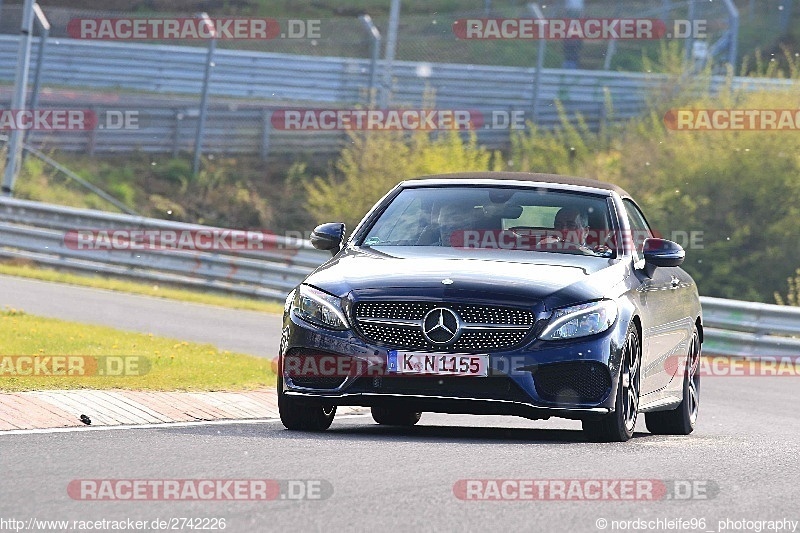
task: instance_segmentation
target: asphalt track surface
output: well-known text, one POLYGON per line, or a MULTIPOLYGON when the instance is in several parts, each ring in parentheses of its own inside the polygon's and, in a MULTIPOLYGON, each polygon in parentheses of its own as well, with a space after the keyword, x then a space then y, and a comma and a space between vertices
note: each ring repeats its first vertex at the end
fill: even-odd
POLYGON ((23 310, 29 314, 99 325, 175 338, 182 340, 214 344, 221 349, 261 356, 273 357, 277 354, 278 340, 280 336, 281 319, 278 315, 224 308, 145 296, 134 295, 106 290, 81 287, 0 275, 0 308, 7 306, 23 310))
MULTIPOLYGON (((678 527, 630 528, 626 531, 722 531, 717 521, 800 519, 798 500, 800 418, 797 414, 799 378, 736 378, 708 377, 703 384, 700 428, 690 437, 651 436, 641 424, 635 438, 625 444, 584 443, 578 424, 570 421, 530 421, 514 418, 424 414, 419 426, 408 429, 380 427, 367 416, 337 419, 329 431, 319 434, 286 431, 279 422, 243 423, 99 431, 80 429, 72 432, 0 436, 3 470, 0 485, 0 517, 21 519, 102 520, 225 517, 228 531, 475 531, 598 532, 597 520, 608 519, 607 531, 615 531, 612 520, 644 520, 705 519, 705 528, 678 527), (334 490, 328 499, 308 501, 119 501, 107 502, 72 500, 66 491, 70 481, 78 479, 220 479, 325 480, 334 490), (453 487, 461 479, 525 479, 599 479, 694 480, 705 482, 707 499, 640 501, 466 501, 456 498, 453 487)), ((728 531, 749 531, 732 524, 728 531)))
MULTIPOLYGON (((226 531, 487 531, 586 532, 609 531, 777 531, 777 524, 759 524, 752 521, 800 520, 800 437, 800 377, 740 377, 704 376, 701 387, 701 413, 698 431, 687 437, 650 436, 640 419, 635 438, 624 444, 585 443, 576 421, 535 421, 506 417, 424 414, 419 425, 408 429, 377 426, 369 416, 338 417, 329 431, 319 434, 286 431, 278 421, 221 423, 106 430, 88 428, 0 435, 0 520, 123 520, 167 520, 173 518, 225 518, 226 531), (70 481, 85 479, 241 479, 289 480, 319 482, 333 490, 324 499, 252 501, 86 501, 72 498, 67 491, 70 481), (608 480, 686 481, 701 489, 683 494, 690 499, 627 500, 467 501, 457 498, 453 486, 465 479, 608 480)), ((72 287, 51 287, 47 305, 36 283, 1 278, 0 305, 11 303, 29 312, 85 320, 94 316, 71 297, 88 297, 104 313, 95 323, 109 323, 119 316, 118 328, 137 323, 144 329, 163 312, 176 312, 170 302, 84 289, 75 294, 72 287), (27 299, 22 304, 9 295, 9 282, 27 299)), ((210 315, 184 313, 169 334, 186 338, 203 330, 211 337, 218 324, 236 323, 240 312, 216 309, 210 315), (179 326, 188 323, 183 335, 179 326)), ((271 347, 277 340, 277 331, 265 325, 259 333, 271 347)))

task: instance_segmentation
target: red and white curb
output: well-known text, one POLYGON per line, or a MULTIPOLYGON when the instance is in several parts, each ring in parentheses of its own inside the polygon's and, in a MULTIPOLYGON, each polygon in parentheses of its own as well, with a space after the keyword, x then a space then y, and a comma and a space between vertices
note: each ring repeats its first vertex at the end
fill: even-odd
MULTIPOLYGON (((258 420, 279 418, 275 389, 261 389, 252 391, 232 392, 181 392, 106 390, 76 390, 66 391, 50 390, 0 394, 0 432, 37 429, 152 425, 195 422, 258 420), (82 415, 89 423, 82 422, 82 415)), ((337 414, 348 415, 365 413, 363 408, 341 407, 337 414)))

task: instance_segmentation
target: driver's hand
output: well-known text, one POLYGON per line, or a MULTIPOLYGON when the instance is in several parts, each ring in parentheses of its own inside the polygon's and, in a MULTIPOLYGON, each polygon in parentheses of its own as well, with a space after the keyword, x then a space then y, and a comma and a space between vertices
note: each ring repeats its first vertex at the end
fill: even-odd
POLYGON ((557 244, 562 242, 562 239, 557 236, 552 235, 545 237, 538 241, 537 245, 541 246, 548 245, 557 244))

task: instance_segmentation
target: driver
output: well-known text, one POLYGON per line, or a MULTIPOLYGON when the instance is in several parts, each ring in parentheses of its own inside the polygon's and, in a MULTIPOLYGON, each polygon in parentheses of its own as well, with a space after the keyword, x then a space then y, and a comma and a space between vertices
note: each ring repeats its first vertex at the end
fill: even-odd
POLYGON ((454 232, 468 230, 472 229, 474 220, 473 207, 469 205, 447 204, 440 207, 435 221, 427 226, 422 232, 417 241, 417 245, 432 246, 452 246, 451 237, 454 232))
POLYGON ((586 240, 589 234, 588 218, 587 214, 578 208, 573 206, 568 206, 560 209, 557 213, 554 220, 554 232, 539 241, 539 246, 545 246, 562 247, 565 245, 569 247, 582 249, 580 250, 595 253, 592 249, 586 245, 586 240))
POLYGON ((442 246, 452 246, 451 239, 452 234, 457 231, 463 231, 472 229, 474 218, 474 214, 471 206, 452 204, 448 204, 441 207, 437 220, 439 231, 439 244, 442 246))

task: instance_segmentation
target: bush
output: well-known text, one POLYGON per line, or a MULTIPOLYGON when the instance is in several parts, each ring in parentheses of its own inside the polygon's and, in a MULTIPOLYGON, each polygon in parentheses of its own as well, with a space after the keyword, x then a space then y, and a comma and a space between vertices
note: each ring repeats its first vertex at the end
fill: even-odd
MULTIPOLYGON (((669 238, 674 232, 702 232, 702 247, 688 249, 685 267, 694 277, 702 294, 735 299, 771 301, 776 290, 800 263, 800 249, 797 245, 796 222, 800 213, 800 131, 670 131, 665 128, 663 118, 667 110, 682 108, 705 109, 715 108, 774 109, 794 108, 800 96, 800 83, 782 90, 751 91, 733 90, 729 84, 716 93, 708 90, 708 77, 698 76, 690 79, 678 78, 665 91, 654 98, 647 116, 596 134, 587 131, 574 121, 567 121, 555 132, 543 132, 534 128, 515 139, 509 159, 516 170, 565 173, 590 177, 619 184, 633 195, 643 207, 652 225, 669 238)), ((788 71, 782 73, 770 63, 757 65, 758 77, 790 77, 800 82, 800 61, 794 58, 788 71)))
POLYGON ((400 181, 438 173, 491 170, 493 158, 492 152, 479 146, 474 133, 465 140, 456 132, 449 132, 436 139, 426 133, 418 132, 409 136, 399 132, 373 132, 367 135, 351 134, 351 144, 343 150, 334 167, 325 178, 316 176, 306 186, 309 212, 317 223, 331 221, 343 221, 351 230, 375 202, 400 181))

